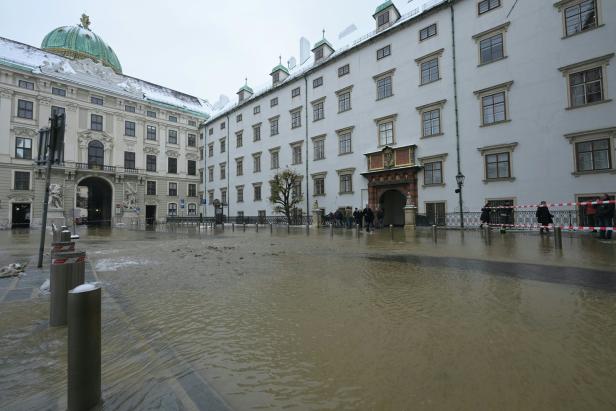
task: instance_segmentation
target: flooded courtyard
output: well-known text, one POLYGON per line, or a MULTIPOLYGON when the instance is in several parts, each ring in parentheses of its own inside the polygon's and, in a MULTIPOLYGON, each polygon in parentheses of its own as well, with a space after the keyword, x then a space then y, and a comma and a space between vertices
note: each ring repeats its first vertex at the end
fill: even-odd
MULTIPOLYGON (((435 243, 429 231, 407 232, 396 230, 357 235, 354 230, 312 230, 260 227, 248 227, 245 232, 239 226, 232 230, 196 230, 193 226, 167 232, 84 228, 77 246, 87 251, 93 277, 103 283, 102 366, 103 409, 366 410, 446 409, 616 409, 616 244, 576 234, 564 234, 562 250, 555 250, 552 237, 531 233, 493 233, 489 238, 479 232, 441 231, 435 243)), ((0 409, 66 409, 66 327, 48 328, 49 297, 36 295, 21 301, 5 301, 11 283, 4 278, 0 284, 0 409)), ((27 262, 37 250, 37 232, 0 232, 0 263, 27 262)))

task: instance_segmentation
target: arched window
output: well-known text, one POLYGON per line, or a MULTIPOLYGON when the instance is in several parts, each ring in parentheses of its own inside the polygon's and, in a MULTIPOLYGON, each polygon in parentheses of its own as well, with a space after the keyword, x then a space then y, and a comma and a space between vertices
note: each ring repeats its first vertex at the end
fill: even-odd
POLYGON ((89 143, 88 148, 88 164, 91 168, 91 166, 97 166, 102 167, 104 164, 104 147, 102 143, 96 140, 94 140, 89 143))

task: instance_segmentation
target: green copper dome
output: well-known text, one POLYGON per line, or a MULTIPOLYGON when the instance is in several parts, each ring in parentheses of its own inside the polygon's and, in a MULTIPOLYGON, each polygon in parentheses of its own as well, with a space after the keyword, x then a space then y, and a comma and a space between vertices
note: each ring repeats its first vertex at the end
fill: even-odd
POLYGON ((76 26, 66 26, 57 28, 46 35, 41 44, 41 49, 49 51, 73 59, 89 58, 111 68, 117 73, 122 73, 122 68, 118 59, 115 53, 110 46, 105 43, 101 38, 89 29, 90 22, 88 16, 82 14, 81 23, 83 24, 76 26))

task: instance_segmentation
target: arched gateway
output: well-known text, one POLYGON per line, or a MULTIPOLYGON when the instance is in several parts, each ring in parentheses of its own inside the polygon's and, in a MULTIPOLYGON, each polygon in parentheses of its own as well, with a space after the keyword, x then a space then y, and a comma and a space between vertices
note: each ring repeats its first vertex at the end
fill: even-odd
POLYGON ((101 225, 106 226, 111 225, 112 213, 112 202, 113 192, 112 185, 105 179, 98 177, 87 177, 79 182, 76 195, 76 206, 80 209, 82 216, 87 213, 87 225, 101 225))

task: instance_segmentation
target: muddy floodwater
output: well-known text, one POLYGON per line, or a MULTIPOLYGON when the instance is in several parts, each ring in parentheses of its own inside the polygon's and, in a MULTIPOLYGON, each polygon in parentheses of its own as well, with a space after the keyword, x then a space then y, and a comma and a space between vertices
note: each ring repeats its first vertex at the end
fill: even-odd
MULTIPOLYGON (((103 409, 364 410, 458 409, 467 410, 601 410, 616 409, 616 243, 600 242, 585 235, 563 236, 563 251, 554 250, 553 238, 532 233, 493 233, 490 239, 478 232, 441 232, 436 244, 427 230, 412 235, 396 229, 392 240, 389 230, 357 237, 353 230, 313 231, 260 228, 258 233, 253 226, 242 232, 241 228, 200 232, 190 228, 171 232, 82 229, 81 249, 85 249, 97 279, 103 283, 102 337, 103 341, 102 365, 103 409)), ((29 301, 0 302, 0 409, 66 409, 66 327, 48 328, 49 297, 34 295, 29 301)), ((0 263, 27 261, 36 251, 37 233, 33 232, 0 232, 0 263)))

